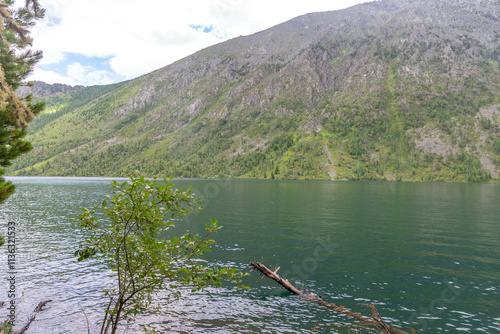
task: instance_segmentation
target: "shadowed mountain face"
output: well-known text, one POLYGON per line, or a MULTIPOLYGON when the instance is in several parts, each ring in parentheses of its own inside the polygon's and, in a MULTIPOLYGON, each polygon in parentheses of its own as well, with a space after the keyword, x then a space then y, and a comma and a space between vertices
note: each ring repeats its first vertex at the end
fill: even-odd
POLYGON ((33 152, 17 161, 9 172, 20 175, 73 175, 118 176, 137 168, 152 176, 199 177, 233 177, 323 179, 360 179, 482 181, 497 178, 500 167, 500 8, 498 1, 482 0, 408 1, 382 0, 339 11, 307 14, 251 36, 239 37, 205 49, 154 72, 131 81, 109 86, 83 88, 51 96, 39 96, 48 103, 48 112, 33 121, 29 135, 34 147, 33 152))

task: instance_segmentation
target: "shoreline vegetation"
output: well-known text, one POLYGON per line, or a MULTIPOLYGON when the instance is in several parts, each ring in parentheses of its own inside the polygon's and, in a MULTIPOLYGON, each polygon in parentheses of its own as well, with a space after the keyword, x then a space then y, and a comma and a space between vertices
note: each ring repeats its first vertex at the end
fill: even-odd
MULTIPOLYGON (((472 184, 476 183, 483 184, 496 184, 500 183, 500 179, 489 179, 483 182, 479 181, 473 182, 467 181, 445 180, 441 179, 433 180, 425 180, 403 179, 394 178, 386 179, 388 178, 374 179, 339 179, 333 180, 326 178, 311 179, 301 178, 284 179, 276 178, 270 179, 246 177, 223 178, 211 177, 173 177, 169 180, 176 181, 176 180, 183 181, 196 180, 219 181, 236 181, 243 180, 266 181, 318 181, 341 182, 396 182, 419 183, 447 183, 472 184)), ((119 180, 126 180, 127 176, 80 176, 58 175, 5 175, 5 178, 14 180, 17 178, 21 179, 24 178, 44 178, 48 179, 52 178, 71 179, 71 178, 78 179, 119 180)), ((146 177, 146 179, 155 180, 165 178, 162 176, 157 176, 153 177, 146 177)))
MULTIPOLYGON (((94 139, 86 144, 73 148, 64 144, 54 151, 33 137, 29 136, 34 142, 34 153, 19 158, 7 172, 12 176, 60 176, 83 177, 124 177, 136 169, 153 177, 220 179, 347 180, 399 181, 420 182, 499 182, 500 158, 500 138, 495 140, 498 126, 485 131, 467 121, 468 131, 480 134, 484 141, 483 147, 464 146, 455 148, 442 142, 440 132, 406 134, 395 147, 386 137, 377 144, 367 137, 360 138, 355 149, 352 145, 357 142, 351 138, 327 132, 307 134, 295 132, 276 133, 267 138, 254 138, 254 146, 242 140, 214 150, 211 157, 194 150, 190 157, 178 156, 182 151, 165 154, 159 146, 148 139, 123 138, 120 144, 106 148, 93 143, 94 139), (426 152, 426 145, 430 147, 437 152, 426 152), (261 145, 256 141, 265 141, 261 145), (415 138, 418 134, 420 142, 415 138)), ((225 129, 213 128, 215 134, 225 129)), ((209 139, 206 145, 213 145, 209 139)))

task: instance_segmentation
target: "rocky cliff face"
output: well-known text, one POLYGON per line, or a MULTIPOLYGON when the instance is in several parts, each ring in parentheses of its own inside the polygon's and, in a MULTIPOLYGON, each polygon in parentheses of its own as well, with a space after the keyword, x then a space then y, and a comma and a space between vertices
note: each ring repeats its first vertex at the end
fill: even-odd
POLYGON ((32 87, 23 86, 18 89, 17 92, 20 96, 25 96, 31 94, 37 97, 48 97, 57 95, 68 92, 79 90, 84 88, 84 86, 73 86, 62 84, 49 84, 42 82, 38 81, 34 81, 32 87))
MULTIPOLYGON (((309 178, 382 179, 484 181, 497 176, 500 165, 499 119, 494 111, 489 118, 480 110, 496 110, 495 103, 499 104, 500 74, 500 24, 498 2, 486 0, 405 1, 382 0, 339 11, 308 14, 250 36, 236 38, 200 51, 171 65, 133 81, 110 87, 82 89, 78 94, 89 97, 72 110, 66 109, 50 122, 51 130, 35 125, 44 121, 43 115, 34 123, 32 136, 35 149, 31 158, 19 160, 14 169, 27 174, 118 175, 139 167, 149 174, 176 176, 309 178), (436 150, 427 142, 438 140, 454 149, 436 150), (50 143, 50 136, 61 138, 64 145, 58 149, 50 143), (110 153, 119 156, 112 161, 106 158, 110 153)), ((56 111, 59 100, 69 101, 74 91, 49 98, 56 111)))

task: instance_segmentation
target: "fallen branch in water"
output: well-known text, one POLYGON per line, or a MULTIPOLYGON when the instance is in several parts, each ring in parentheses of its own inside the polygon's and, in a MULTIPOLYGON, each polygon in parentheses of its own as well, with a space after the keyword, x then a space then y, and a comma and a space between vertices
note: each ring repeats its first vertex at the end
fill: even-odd
MULTIPOLYGON (((351 311, 342 306, 335 305, 322 300, 321 297, 316 297, 313 293, 309 294, 306 294, 294 287, 288 280, 284 279, 277 274, 279 267, 276 270, 272 271, 262 264, 258 262, 257 263, 251 262, 250 264, 254 269, 259 271, 262 274, 272 279, 278 283, 284 288, 293 294, 297 295, 309 302, 311 302, 329 310, 354 319, 360 322, 358 326, 367 326, 375 328, 379 330, 383 333, 394 334, 409 334, 408 332, 389 326, 383 321, 373 303, 366 305, 370 310, 373 316, 369 317, 351 311)), ((323 326, 316 326, 313 331, 317 328, 323 326)))
POLYGON ((22 334, 26 332, 33 321, 35 320, 37 313, 41 311, 44 306, 48 303, 52 301, 53 300, 47 300, 45 301, 41 301, 38 305, 34 310, 33 313, 28 322, 20 331, 13 333, 16 334, 22 334))
MULTIPOLYGON (((33 313, 27 323, 20 331, 10 332, 13 328, 9 325, 8 321, 4 321, 6 322, 0 324, 0 334, 7 333, 18 334, 24 334, 28 329, 31 324, 35 319, 38 312, 42 311, 42 308, 48 303, 52 301, 53 300, 48 300, 44 301, 41 301, 34 310, 33 313), (8 332, 5 332, 5 330, 8 330, 8 332), (10 327, 10 329, 7 328, 10 327)), ((6 302, 0 302, 0 308, 4 306, 6 302)))

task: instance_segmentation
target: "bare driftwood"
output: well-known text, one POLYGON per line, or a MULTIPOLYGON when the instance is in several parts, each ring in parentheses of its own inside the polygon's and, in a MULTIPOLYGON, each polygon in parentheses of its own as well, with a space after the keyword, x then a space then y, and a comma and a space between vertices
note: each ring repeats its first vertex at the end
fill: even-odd
MULTIPOLYGON (((255 270, 279 283, 282 287, 294 294, 299 296, 309 302, 315 303, 324 308, 334 312, 354 319, 360 322, 359 326, 366 326, 378 329, 383 333, 394 334, 409 334, 408 332, 389 326, 383 321, 373 303, 366 305, 370 310, 373 316, 369 317, 351 311, 342 306, 335 305, 322 300, 321 296, 317 297, 312 293, 310 294, 306 294, 296 288, 287 280, 280 277, 277 273, 280 267, 273 271, 269 269, 261 263, 257 262, 258 263, 251 262, 250 264, 255 270)), ((314 329, 321 326, 316 326, 314 329)))

